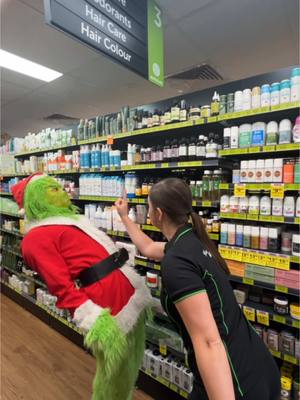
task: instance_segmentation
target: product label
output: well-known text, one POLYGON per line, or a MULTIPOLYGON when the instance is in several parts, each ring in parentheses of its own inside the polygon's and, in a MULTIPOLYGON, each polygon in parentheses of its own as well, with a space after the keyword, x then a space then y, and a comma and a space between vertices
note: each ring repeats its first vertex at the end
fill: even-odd
POLYGON ((257 322, 264 325, 269 326, 269 314, 268 312, 264 312, 264 311, 257 310, 256 313, 257 318, 257 322))
POLYGON ((244 306, 243 309, 243 311, 246 317, 249 321, 255 322, 255 309, 254 309, 250 307, 244 306))
POLYGON ((237 197, 244 198, 246 195, 246 185, 244 184, 235 184, 234 187, 234 196, 237 197))
POLYGON ((282 199, 284 198, 284 184, 271 184, 271 198, 275 198, 282 199))
POLYGON ((265 133, 265 131, 263 130, 256 130, 252 131, 252 145, 260 146, 264 145, 265 133))

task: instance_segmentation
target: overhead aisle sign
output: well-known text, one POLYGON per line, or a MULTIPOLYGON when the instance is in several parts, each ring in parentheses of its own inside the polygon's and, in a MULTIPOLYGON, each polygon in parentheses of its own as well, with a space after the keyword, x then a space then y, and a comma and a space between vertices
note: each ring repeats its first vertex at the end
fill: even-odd
POLYGON ((58 29, 90 46, 161 87, 164 85, 164 65, 163 30, 162 11, 153 0, 44 0, 46 23, 58 29))

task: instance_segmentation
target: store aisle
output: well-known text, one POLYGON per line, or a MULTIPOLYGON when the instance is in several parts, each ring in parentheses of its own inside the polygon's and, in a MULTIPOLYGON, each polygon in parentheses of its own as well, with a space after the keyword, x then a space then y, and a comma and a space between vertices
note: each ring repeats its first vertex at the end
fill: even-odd
MULTIPOLYGON (((0 399, 5 400, 90 400, 92 381, 95 368, 95 359, 88 354, 19 306, 5 296, 1 294, 1 390, 0 399)), ((150 400, 150 398, 138 390, 135 395, 134 400, 150 400)))

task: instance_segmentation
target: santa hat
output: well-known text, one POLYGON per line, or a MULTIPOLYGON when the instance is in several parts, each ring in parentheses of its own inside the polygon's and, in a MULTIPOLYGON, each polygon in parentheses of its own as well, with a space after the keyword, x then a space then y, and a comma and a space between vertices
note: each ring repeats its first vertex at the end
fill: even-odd
POLYGON ((24 206, 24 197, 26 188, 29 183, 33 181, 41 178, 47 175, 45 175, 39 172, 36 173, 31 175, 23 179, 19 182, 16 184, 12 186, 11 190, 14 198, 20 209, 20 212, 24 212, 23 208, 24 206))

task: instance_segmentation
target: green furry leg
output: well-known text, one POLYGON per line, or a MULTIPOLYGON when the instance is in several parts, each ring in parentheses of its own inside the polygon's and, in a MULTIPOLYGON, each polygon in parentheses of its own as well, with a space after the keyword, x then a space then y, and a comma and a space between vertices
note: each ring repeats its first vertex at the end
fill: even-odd
POLYGON ((88 347, 92 349, 97 361, 97 368, 93 386, 93 395, 92 400, 131 400, 134 387, 138 374, 144 352, 145 340, 145 325, 146 311, 141 315, 135 326, 127 336, 122 333, 114 319, 108 311, 104 311, 98 319, 87 336, 85 342, 88 347))

